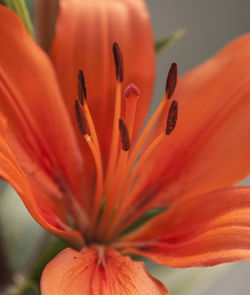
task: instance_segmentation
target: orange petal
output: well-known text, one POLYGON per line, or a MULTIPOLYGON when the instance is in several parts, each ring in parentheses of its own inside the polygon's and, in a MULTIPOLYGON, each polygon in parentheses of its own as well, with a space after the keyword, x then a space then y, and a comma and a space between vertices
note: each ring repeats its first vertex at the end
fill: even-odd
POLYGON ((41 200, 45 200, 44 191, 35 190, 35 186, 31 184, 17 161, 15 157, 9 148, 4 138, 4 133, 6 129, 6 122, 0 114, 0 177, 9 182, 21 197, 25 205, 31 214, 42 227, 51 232, 66 240, 70 243, 76 247, 81 247, 84 243, 82 236, 78 231, 72 230, 63 230, 55 217, 61 217, 65 212, 60 212, 61 208, 60 203, 48 198, 46 200, 46 206, 42 207, 41 204, 41 200), (54 215, 57 211, 58 216, 54 215), (57 204, 57 208, 55 208, 55 204, 57 204))
POLYGON ((54 258, 46 267, 43 272, 41 282, 41 291, 42 295, 67 295, 89 295, 93 294, 98 295, 115 295, 119 294, 148 295, 161 295, 168 293, 163 284, 150 276, 145 268, 144 263, 134 261, 127 257, 123 257, 117 252, 111 249, 103 249, 101 257, 94 248, 84 248, 81 253, 69 248, 63 251, 54 258))
POLYGON ((33 167, 28 167, 33 160, 41 170, 43 169, 57 184, 66 186, 65 181, 70 188, 78 189, 81 178, 82 163, 82 159, 68 113, 61 96, 56 77, 51 63, 46 55, 36 44, 27 33, 21 21, 17 15, 5 7, 0 6, 0 56, 1 60, 0 69, 0 108, 2 113, 8 120, 8 130, 6 138, 11 149, 20 163, 23 169, 29 170, 30 174, 37 174, 33 167), (29 165, 24 159, 24 152, 31 159, 29 165))
POLYGON ((155 71, 154 50, 154 45, 151 25, 149 17, 144 1, 140 0, 122 0, 100 1, 94 0, 90 1, 86 0, 61 0, 60 11, 57 25, 55 41, 52 48, 52 57, 67 106, 71 113, 73 121, 75 122, 74 111, 74 99, 77 95, 77 73, 79 68, 83 68, 86 78, 88 102, 95 122, 104 158, 106 160, 110 143, 110 138, 112 130, 116 81, 115 76, 115 69, 112 51, 112 46, 114 41, 118 42, 122 50, 124 56, 125 70, 125 80, 123 84, 123 89, 132 82, 141 90, 141 98, 138 104, 138 110, 136 116, 136 129, 137 133, 145 118, 145 115, 148 109, 151 97, 155 71))
MULTIPOLYGON (((154 185, 155 191, 162 191, 158 198, 167 205, 171 200, 189 195, 204 193, 217 189, 229 186, 236 183, 248 175, 250 171, 250 138, 249 134, 250 116, 250 33, 237 39, 228 45, 213 57, 183 77, 178 83, 175 98, 179 103, 179 110, 177 126, 173 133, 166 138, 162 145, 157 149, 143 169, 143 174, 137 184, 137 193, 141 195, 154 185)), ((164 122, 162 130, 166 127, 164 122)))
POLYGON ((200 195, 177 203, 165 213, 153 219, 144 226, 129 236, 123 238, 123 243, 131 244, 133 248, 127 249, 123 252, 130 253, 141 254, 161 264, 176 267, 185 267, 208 266, 226 262, 230 262, 244 260, 250 260, 250 187, 245 188, 233 188, 216 191, 205 195, 200 195))

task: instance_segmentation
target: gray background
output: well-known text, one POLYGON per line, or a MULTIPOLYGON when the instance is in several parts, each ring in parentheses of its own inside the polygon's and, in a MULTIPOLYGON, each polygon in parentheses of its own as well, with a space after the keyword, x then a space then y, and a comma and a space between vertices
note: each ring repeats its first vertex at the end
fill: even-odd
MULTIPOLYGON (((170 48, 167 52, 158 57, 157 79, 154 106, 161 97, 163 92, 166 74, 172 61, 176 61, 179 66, 179 72, 184 73, 204 60, 213 54, 225 44, 236 37, 246 32, 250 31, 250 0, 147 0, 151 15, 156 39, 180 28, 185 28, 187 32, 183 39, 170 48)), ((226 276, 202 294, 206 295, 210 294, 217 295, 250 295, 250 263, 238 263, 226 276)))
POLYGON ((193 67, 212 55, 225 44, 236 37, 250 31, 250 0, 146 0, 151 14, 156 39, 166 35, 171 32, 181 28, 185 28, 187 32, 185 36, 165 53, 158 58, 157 94, 159 98, 164 86, 166 73, 172 61, 176 61, 179 66, 179 72, 184 73, 193 67))

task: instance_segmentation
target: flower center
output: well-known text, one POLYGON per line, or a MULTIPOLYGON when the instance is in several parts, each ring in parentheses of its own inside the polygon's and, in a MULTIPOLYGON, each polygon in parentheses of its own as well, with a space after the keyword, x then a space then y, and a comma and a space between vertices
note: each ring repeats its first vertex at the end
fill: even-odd
MULTIPOLYGON (((165 136, 171 134, 176 126, 178 110, 178 105, 176 100, 170 101, 175 89, 177 81, 177 66, 174 62, 171 67, 167 78, 165 95, 157 109, 136 142, 131 142, 133 136, 136 114, 137 102, 140 94, 139 90, 134 84, 130 84, 125 90, 122 96, 121 92, 124 75, 123 66, 123 57, 119 45, 115 42, 113 45, 113 52, 116 71, 116 78, 117 82, 111 144, 109 158, 106 171, 104 173, 101 151, 95 126, 87 102, 87 94, 84 75, 80 68, 78 75, 78 98, 75 102, 75 110, 76 120, 80 131, 84 139, 92 153, 95 164, 96 172, 96 180, 95 193, 91 210, 89 215, 90 221, 89 227, 85 235, 89 241, 107 242, 111 241, 125 231, 136 221, 134 216, 127 215, 127 212, 135 199, 134 191, 136 179, 141 172, 143 165, 148 159, 157 146, 161 143, 165 136), (161 117, 169 104, 170 105, 167 117, 166 129, 162 131, 157 132, 152 136, 152 132, 157 122, 161 117), (126 110, 125 113, 125 118, 121 118, 121 99, 125 99, 126 110)), ((136 215, 139 217, 149 210, 152 203, 144 200, 140 206, 136 215)))

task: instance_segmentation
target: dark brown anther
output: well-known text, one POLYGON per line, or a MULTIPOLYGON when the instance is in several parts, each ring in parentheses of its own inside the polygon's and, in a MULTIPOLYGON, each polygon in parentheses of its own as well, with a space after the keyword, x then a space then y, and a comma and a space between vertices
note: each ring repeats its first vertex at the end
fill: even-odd
POLYGON ((78 100, 76 98, 75 103, 75 111, 77 123, 80 131, 82 135, 86 135, 88 132, 88 127, 87 120, 84 113, 78 100))
POLYGON ((83 102, 85 98, 86 101, 87 95, 85 80, 84 74, 82 69, 81 68, 78 72, 78 96, 79 100, 83 106, 83 102))
POLYGON ((127 127, 124 121, 120 117, 119 122, 119 127, 121 138, 122 145, 122 149, 125 151, 128 151, 130 148, 131 147, 129 135, 127 127))
POLYGON ((175 90, 177 82, 177 73, 178 75, 177 64, 173 62, 169 70, 166 83, 166 94, 168 99, 170 99, 172 96, 175 90))
POLYGON ((114 42, 113 45, 113 54, 115 63, 116 71, 116 79, 121 82, 123 82, 124 76, 123 56, 120 48, 118 43, 116 42, 114 42))
POLYGON ((168 113, 167 123, 166 130, 166 135, 168 135, 172 133, 175 128, 177 120, 178 114, 178 104, 176 100, 173 100, 168 113))

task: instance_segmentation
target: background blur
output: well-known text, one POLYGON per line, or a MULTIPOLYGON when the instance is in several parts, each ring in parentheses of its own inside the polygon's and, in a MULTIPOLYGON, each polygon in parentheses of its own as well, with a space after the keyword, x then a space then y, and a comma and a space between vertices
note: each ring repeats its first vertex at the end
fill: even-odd
MULTIPOLYGON (((186 35, 179 41, 158 57, 157 79, 153 108, 158 103, 164 90, 166 75, 172 62, 176 61, 179 66, 179 73, 183 74, 212 55, 225 44, 240 35, 250 31, 250 0, 146 0, 151 14, 156 40, 165 36, 183 27, 186 31, 186 35)), ((204 269, 170 271, 163 267, 157 267, 150 263, 152 273, 166 283, 171 295, 181 294, 186 295, 192 282, 197 281, 196 290, 192 295, 250 295, 250 263, 237 263, 226 266, 222 266, 204 269), (217 281, 208 287, 216 278, 217 281)), ((21 202, 14 192, 0 182, 0 190, 4 190, 0 200, 0 226, 5 245, 8 250, 11 267, 17 271, 24 263, 26 257, 32 252, 35 243, 39 243, 44 232, 29 215, 21 202), (22 252, 22 256, 15 255, 22 252)), ((26 0, 33 5, 37 0, 26 0)), ((250 185, 249 181, 245 183, 250 185)))
MULTIPOLYGON (((250 7, 250 0, 211 0, 207 1, 203 0, 146 0, 151 14, 156 39, 180 28, 186 28, 186 35, 164 53, 158 57, 158 71, 156 87, 155 101, 160 98, 164 89, 165 78, 169 67, 173 61, 177 61, 179 68, 179 73, 183 74, 212 55, 228 42, 240 35, 250 31, 250 19, 249 15, 250 7)), ((205 292, 201 294, 207 295, 209 294, 218 295, 250 295, 250 263, 239 263, 235 265, 231 271, 205 292)), ((243 183, 250 185, 250 181, 243 183)))

